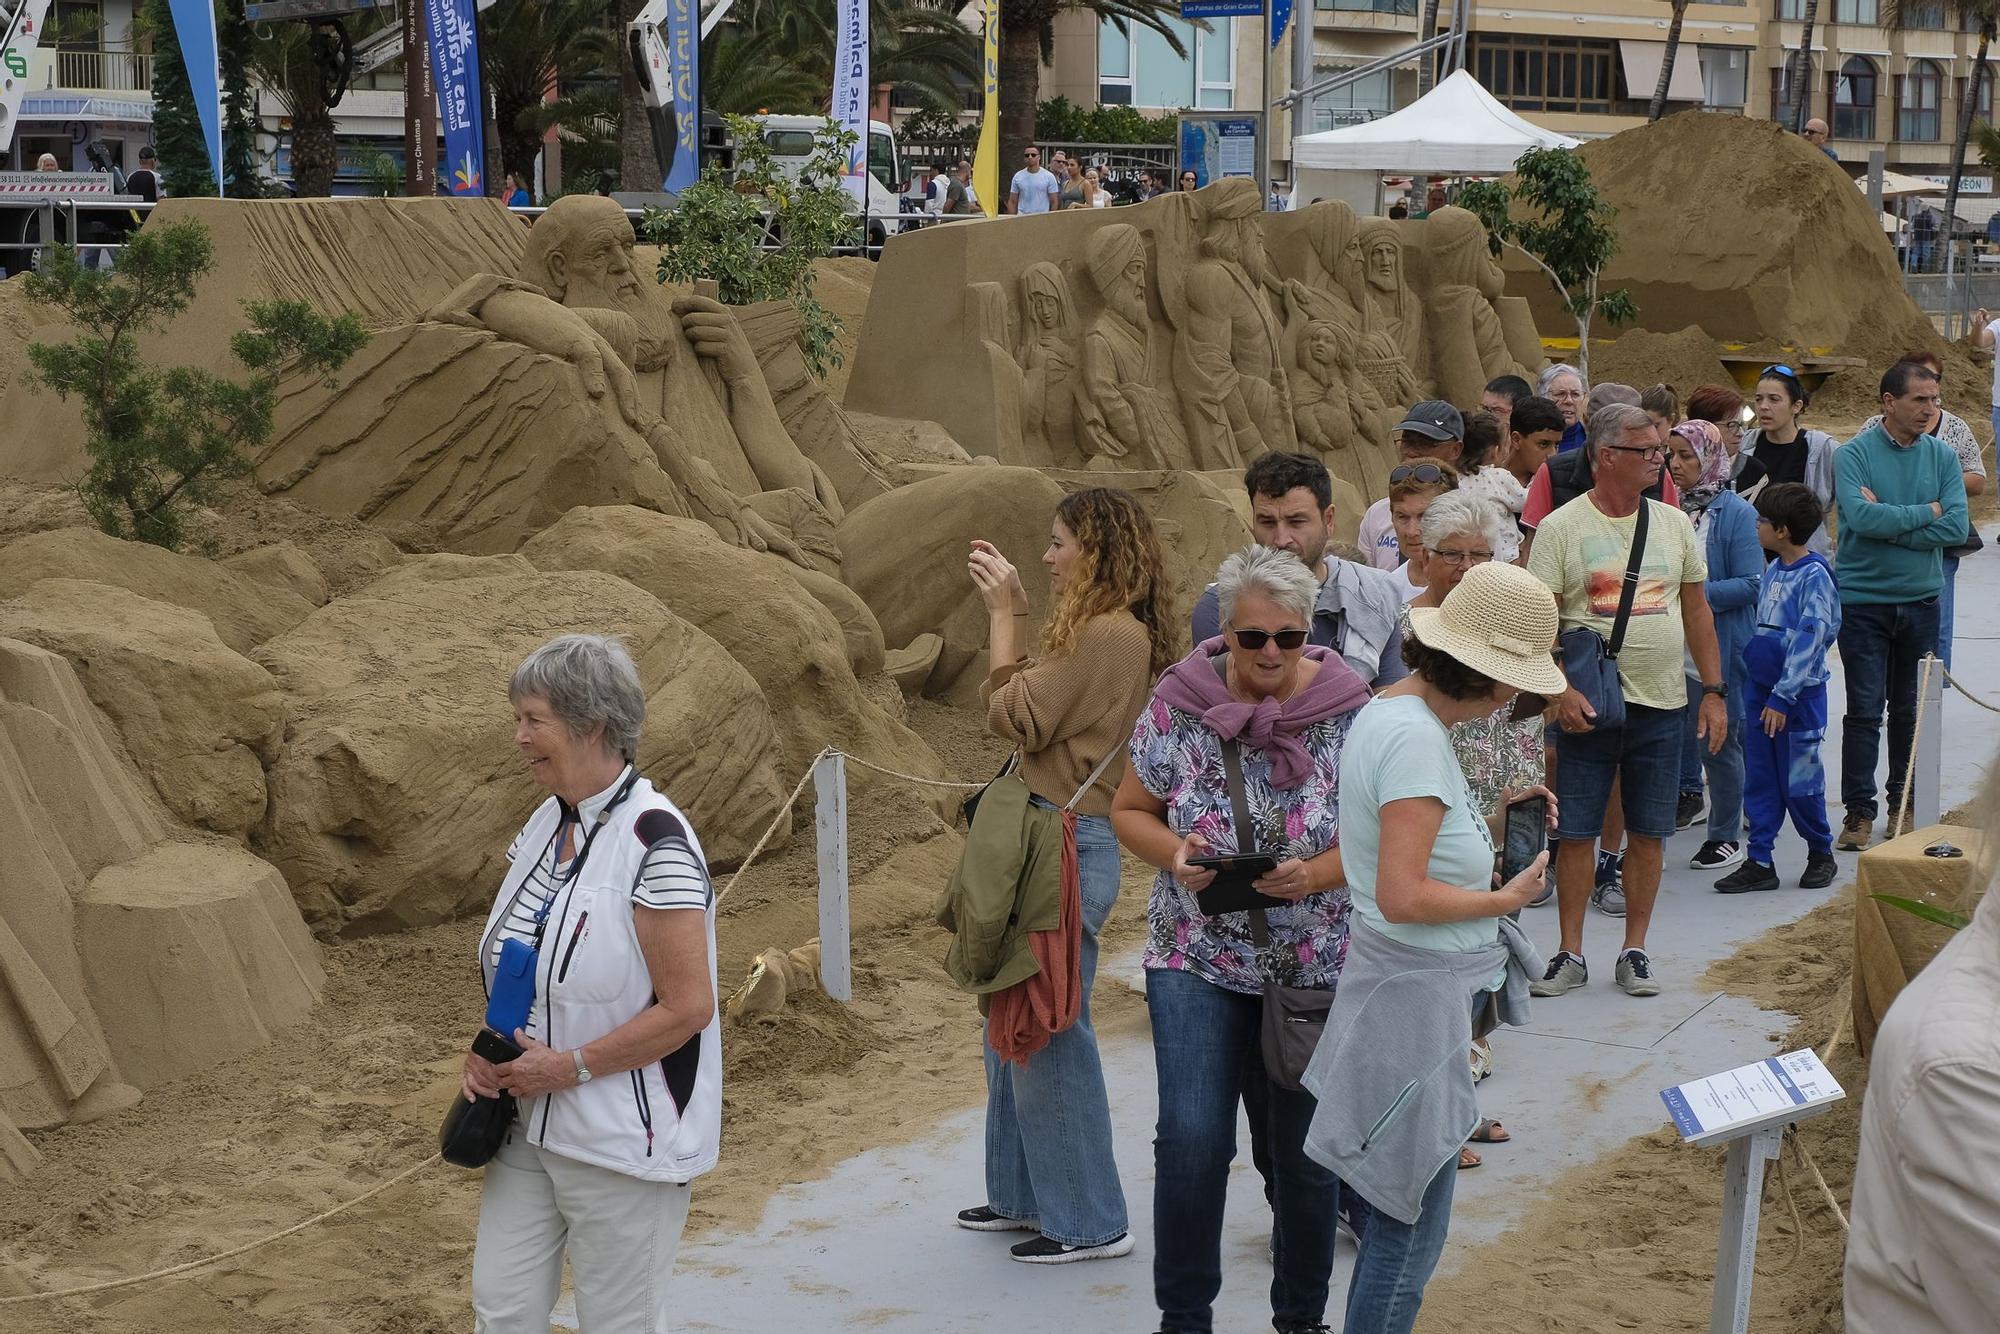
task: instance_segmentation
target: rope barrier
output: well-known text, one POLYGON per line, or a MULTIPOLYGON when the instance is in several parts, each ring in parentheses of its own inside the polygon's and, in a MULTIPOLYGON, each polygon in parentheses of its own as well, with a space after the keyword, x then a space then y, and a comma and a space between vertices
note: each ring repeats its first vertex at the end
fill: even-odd
POLYGON ((84 1296, 177 1276, 231 1259, 268 1245, 332 1218, 384 1192, 441 1161, 441 1154, 435 1153, 423 1161, 353 1198, 278 1232, 211 1256, 143 1274, 72 1288, 0 1297, 0 1307, 43 1302, 84 1296))
MULTIPOLYGON (((1920 678, 1909 752, 1904 761, 1903 786, 1897 810, 1893 815, 1892 832, 1906 832, 1910 829, 1909 812, 1912 795, 1916 785, 1914 770, 1926 714, 1931 675, 1935 666, 1942 669, 1942 660, 1928 654, 1921 662, 1920 678)), ((1895 762, 1892 755, 1892 781, 1895 762)))
POLYGON ((1990 701, 1983 699, 1969 691, 1951 672, 1948 667, 1943 669, 1945 680, 1970 702, 1991 712, 2000 713, 2000 706, 1990 701))

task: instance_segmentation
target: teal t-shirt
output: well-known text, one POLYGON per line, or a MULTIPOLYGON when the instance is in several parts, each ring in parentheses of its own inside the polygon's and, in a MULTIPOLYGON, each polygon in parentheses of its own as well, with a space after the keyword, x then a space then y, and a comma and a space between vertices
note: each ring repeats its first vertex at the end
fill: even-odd
POLYGON ((1451 745, 1449 732, 1420 697, 1377 697, 1358 712, 1348 732, 1340 762, 1340 844, 1353 910, 1378 932, 1406 945, 1446 951, 1477 951, 1492 945, 1498 936, 1497 918, 1488 917, 1443 924, 1394 923, 1383 919, 1375 893, 1381 842, 1380 808, 1387 802, 1416 797, 1433 797, 1445 804, 1446 812, 1431 854, 1428 873, 1435 880, 1469 889, 1490 890, 1496 854, 1490 831, 1475 805, 1451 745))

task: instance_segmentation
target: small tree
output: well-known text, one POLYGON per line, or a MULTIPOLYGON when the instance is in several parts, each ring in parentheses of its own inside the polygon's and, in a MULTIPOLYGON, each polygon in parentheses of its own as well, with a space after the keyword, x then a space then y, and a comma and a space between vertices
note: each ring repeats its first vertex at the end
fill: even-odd
POLYGON ((171 194, 183 197, 215 195, 216 185, 204 132, 194 100, 168 0, 144 0, 143 22, 153 35, 153 66, 154 128, 159 163, 171 194))
POLYGON ((1628 290, 1600 291, 1601 274, 1616 252, 1615 211, 1600 196, 1581 157, 1568 149, 1530 149, 1516 161, 1513 182, 1480 182, 1463 190, 1458 203, 1479 215, 1489 231, 1489 241, 1496 255, 1508 246, 1534 263, 1547 277, 1575 321, 1579 340, 1578 369, 1588 383, 1591 324, 1598 314, 1614 326, 1635 318, 1637 310, 1628 290))
POLYGON ((660 283, 715 280, 724 303, 742 305, 767 300, 789 300, 801 313, 804 356, 816 376, 842 363, 834 343, 842 323, 813 297, 813 261, 858 238, 853 200, 839 182, 856 136, 829 119, 814 135, 811 152, 796 178, 777 167, 757 125, 744 117, 727 118, 736 147, 734 180, 712 167, 678 197, 672 210, 649 210, 642 227, 648 239, 663 249, 657 275, 660 283))
POLYGON ((86 269, 68 247, 45 248, 39 270, 25 278, 28 298, 61 311, 83 335, 67 343, 30 345, 29 354, 37 378, 61 397, 79 399, 92 464, 77 485, 87 511, 107 533, 171 548, 179 543, 186 504, 210 499, 215 482, 249 471, 249 453, 270 437, 280 371, 293 361, 314 374, 331 374, 367 340, 358 318, 350 313, 329 321, 300 301, 245 302, 251 325, 232 338, 232 353, 251 374, 244 384, 192 367, 153 368, 140 357, 136 336, 160 328, 187 309, 199 280, 215 264, 211 238, 199 223, 184 221, 142 228, 121 253, 115 274, 86 269))

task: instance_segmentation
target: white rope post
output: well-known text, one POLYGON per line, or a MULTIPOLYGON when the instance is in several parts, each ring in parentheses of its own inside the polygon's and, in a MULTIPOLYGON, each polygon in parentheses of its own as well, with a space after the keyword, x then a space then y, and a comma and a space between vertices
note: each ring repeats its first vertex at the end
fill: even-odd
POLYGON ((1776 1159, 1782 1145, 1783 1124, 1769 1126, 1730 1140, 1726 1158, 1723 1206, 1710 1334, 1747 1334, 1765 1161, 1776 1159))
POLYGON ((1941 761, 1943 722, 1943 661, 1933 654, 1927 654, 1920 662, 1918 718, 1909 778, 1912 827, 1921 828, 1934 824, 1941 818, 1941 761))
POLYGON ((845 777, 845 756, 832 750, 816 760, 812 773, 817 795, 815 824, 817 855, 820 956, 820 974, 823 990, 834 1001, 849 1002, 852 998, 847 841, 847 795, 845 777))

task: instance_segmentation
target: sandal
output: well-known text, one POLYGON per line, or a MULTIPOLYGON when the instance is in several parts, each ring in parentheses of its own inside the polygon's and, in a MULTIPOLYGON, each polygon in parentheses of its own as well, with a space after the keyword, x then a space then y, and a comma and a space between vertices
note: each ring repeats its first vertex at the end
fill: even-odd
POLYGON ((1483 1161, 1480 1156, 1468 1148, 1461 1147, 1457 1166, 1460 1171, 1480 1167, 1483 1161))
POLYGON ((1497 1144, 1509 1142, 1512 1136, 1498 1120, 1493 1118, 1481 1118, 1473 1133, 1469 1137, 1469 1142, 1488 1144, 1497 1144))
POLYGON ((1475 1040, 1471 1045, 1469 1057, 1473 1081, 1477 1083, 1482 1081, 1493 1072, 1493 1059, 1490 1045, 1482 1040, 1475 1040))

